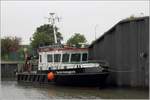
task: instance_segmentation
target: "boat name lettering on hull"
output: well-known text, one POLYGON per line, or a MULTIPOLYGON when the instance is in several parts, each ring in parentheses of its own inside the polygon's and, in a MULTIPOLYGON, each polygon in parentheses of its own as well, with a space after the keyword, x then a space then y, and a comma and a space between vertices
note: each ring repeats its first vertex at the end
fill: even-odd
POLYGON ((68 74, 77 73, 74 71, 58 71, 55 73, 60 74, 68 74))

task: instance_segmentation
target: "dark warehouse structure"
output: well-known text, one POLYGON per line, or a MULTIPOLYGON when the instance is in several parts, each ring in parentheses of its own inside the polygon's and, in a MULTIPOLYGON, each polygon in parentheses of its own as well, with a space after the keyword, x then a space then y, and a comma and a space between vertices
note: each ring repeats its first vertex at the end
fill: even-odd
POLYGON ((113 85, 122 86, 141 87, 148 87, 149 85, 149 16, 145 16, 147 17, 142 17, 131 19, 126 19, 119 22, 106 32, 99 38, 92 43, 89 47, 89 61, 90 59, 99 60, 107 60, 110 66, 110 74, 107 80, 108 83, 113 85))

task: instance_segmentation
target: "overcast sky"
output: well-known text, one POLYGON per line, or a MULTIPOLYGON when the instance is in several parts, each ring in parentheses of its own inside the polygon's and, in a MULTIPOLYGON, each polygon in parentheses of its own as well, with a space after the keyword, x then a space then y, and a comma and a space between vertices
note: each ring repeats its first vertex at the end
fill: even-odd
POLYGON ((75 33, 80 33, 84 34, 90 44, 95 38, 95 33, 96 31, 96 36, 97 38, 109 29, 119 21, 132 15, 139 16, 140 16, 140 13, 144 13, 144 16, 149 16, 149 1, 96 1, 66 1, 1 1, 1 35, 2 37, 7 36, 14 36, 21 37, 22 39, 22 44, 28 44, 30 43, 30 39, 38 26, 45 24, 48 22, 44 17, 48 17, 48 13, 51 12, 55 12, 59 16, 62 18, 60 23, 58 24, 59 30, 62 34, 64 38, 64 42, 75 33))

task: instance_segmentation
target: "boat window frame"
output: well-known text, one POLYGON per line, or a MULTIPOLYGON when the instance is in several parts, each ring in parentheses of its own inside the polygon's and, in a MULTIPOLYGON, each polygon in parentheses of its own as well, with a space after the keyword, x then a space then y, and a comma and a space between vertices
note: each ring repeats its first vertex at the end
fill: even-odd
POLYGON ((70 62, 81 62, 81 53, 71 53, 70 62), (72 55, 76 55, 74 54, 79 54, 80 56, 79 61, 73 61, 72 59, 72 55))
POLYGON ((62 62, 65 63, 69 63, 70 61, 70 54, 68 53, 63 53, 62 56, 62 62), (68 55, 68 57, 67 61, 63 61, 64 55, 68 55))
POLYGON ((39 61, 41 64, 42 60, 42 55, 39 55, 39 61))
POLYGON ((52 63, 54 61, 53 54, 47 54, 47 60, 48 63, 52 63), (50 58, 48 56, 51 55, 51 60, 50 62, 48 58, 50 58))
POLYGON ((57 53, 59 54, 53 54, 54 56, 54 60, 53 58, 54 63, 58 63, 61 62, 61 56, 62 56, 61 53, 57 53), (59 61, 55 61, 55 55, 60 55, 59 57, 59 61))
POLYGON ((81 61, 84 62, 88 61, 88 53, 84 52, 83 54, 82 52, 82 57, 81 61), (86 54, 86 60, 83 60, 83 55, 86 54))

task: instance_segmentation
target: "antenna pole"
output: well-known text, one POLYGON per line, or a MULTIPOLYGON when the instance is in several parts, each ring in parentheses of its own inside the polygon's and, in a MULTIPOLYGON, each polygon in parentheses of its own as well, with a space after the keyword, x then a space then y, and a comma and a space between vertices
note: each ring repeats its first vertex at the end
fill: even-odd
POLYGON ((95 29, 95 41, 96 39, 96 30, 98 26, 98 24, 96 24, 95 29))
POLYGON ((49 12, 50 16, 48 19, 49 23, 52 25, 54 33, 54 41, 56 45, 57 43, 57 39, 55 27, 55 22, 58 21, 59 23, 59 17, 56 16, 55 13, 50 13, 49 12))

